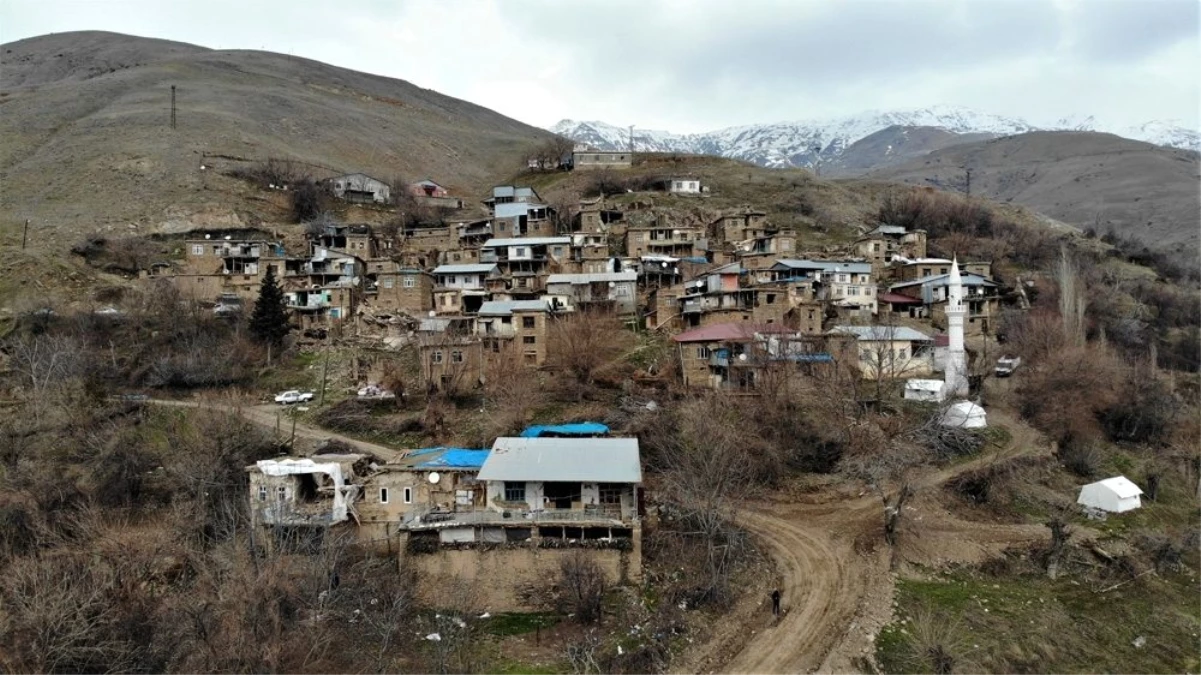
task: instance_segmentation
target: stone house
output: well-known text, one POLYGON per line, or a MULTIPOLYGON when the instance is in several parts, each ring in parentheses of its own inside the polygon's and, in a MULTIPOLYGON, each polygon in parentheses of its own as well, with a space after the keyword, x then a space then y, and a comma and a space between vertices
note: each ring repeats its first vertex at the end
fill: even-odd
MULTIPOLYGON (((961 278, 967 312, 964 325, 965 335, 977 335, 993 331, 1000 311, 1000 285, 990 279, 974 273, 963 273, 961 278)), ((933 276, 895 284, 889 287, 889 294, 903 295, 921 301, 920 305, 910 305, 909 315, 914 318, 925 318, 931 320, 936 327, 947 327, 945 312, 950 274, 933 276)))
POLYGON ((459 314, 476 312, 493 290, 502 284, 498 267, 493 263, 439 265, 432 271, 434 311, 440 314, 459 314))
POLYGON ((543 201, 532 187, 497 186, 492 189, 491 196, 483 201, 491 217, 496 215, 496 207, 503 204, 524 203, 543 203, 543 201))
POLYGON ((870 380, 921 377, 929 375, 934 371, 934 338, 908 327, 891 325, 852 326, 841 325, 832 329, 828 334, 854 336, 858 355, 857 366, 861 377, 870 380))
POLYGON ((628 151, 608 151, 577 147, 572 154, 572 168, 578 170, 601 169, 609 168, 614 169, 628 168, 632 166, 633 154, 628 151))
POLYGON ((908 231, 905 227, 882 224, 862 236, 855 244, 855 255, 869 261, 878 275, 897 256, 909 259, 925 258, 927 254, 927 233, 923 230, 908 231))
POLYGON ((448 330, 440 333, 418 334, 417 339, 419 358, 423 377, 428 390, 450 392, 471 390, 482 383, 487 365, 483 343, 479 338, 453 330, 448 330))
POLYGON ((547 293, 567 296, 576 309, 587 309, 591 307, 600 307, 610 309, 619 315, 630 315, 636 312, 637 274, 632 271, 627 272, 610 272, 583 274, 554 274, 549 276, 547 282, 547 293))
POLYGON ((748 208, 740 212, 724 215, 713 222, 709 227, 709 237, 717 242, 730 244, 756 238, 765 237, 774 233, 775 229, 768 224, 766 212, 748 208))
POLYGON ((371 271, 374 261, 368 261, 368 271, 367 276, 371 284, 368 290, 368 299, 374 307, 386 310, 402 311, 413 316, 424 315, 433 309, 433 276, 419 268, 401 266, 393 262, 381 271, 371 271))
POLYGON ((735 321, 704 326, 681 333, 672 338, 677 346, 681 375, 685 386, 753 393, 765 377, 776 374, 787 376, 794 371, 803 372, 814 367, 832 366, 835 358, 826 351, 825 340, 816 336, 804 336, 795 330, 779 324, 764 325, 749 321, 735 321))
POLYGON ((876 310, 876 282, 873 275, 872 267, 869 263, 852 261, 825 261, 782 259, 768 269, 774 274, 774 280, 795 283, 801 282, 811 284, 815 298, 841 307, 860 310, 872 315, 876 310))
POLYGON ((463 203, 461 199, 451 195, 447 189, 430 179, 427 178, 407 185, 407 189, 419 204, 436 208, 451 209, 463 209, 463 203))
POLYGON ((380 257, 380 244, 370 225, 363 224, 349 225, 338 225, 332 224, 326 226, 322 232, 309 237, 310 245, 310 254, 322 249, 344 253, 366 259, 380 257))
POLYGON ((484 339, 486 351, 490 353, 501 353, 510 345, 518 355, 522 364, 535 367, 543 365, 546 361, 549 332, 548 324, 551 307, 546 298, 537 300, 495 301, 486 302, 481 306, 477 314, 474 331, 475 335, 484 339))
POLYGON ((664 180, 666 191, 673 194, 700 194, 703 190, 701 182, 697 177, 672 177, 664 180))
POLYGON ((391 186, 385 182, 362 173, 351 173, 334 177, 326 180, 335 196, 343 200, 360 203, 370 203, 385 204, 391 202, 391 186))
POLYGON ((556 234, 554 222, 555 210, 546 204, 532 202, 496 203, 491 224, 492 233, 499 237, 548 237, 556 234))
POLYGON ((704 256, 708 245, 705 228, 699 226, 669 225, 662 219, 658 219, 654 224, 628 226, 626 233, 626 257, 636 258, 646 255, 666 256, 679 258, 704 256))
POLYGON ((570 261, 572 253, 572 237, 494 238, 485 243, 480 249, 480 264, 496 264, 510 292, 515 295, 533 297, 545 290, 546 278, 552 273, 560 272, 563 265, 570 261))

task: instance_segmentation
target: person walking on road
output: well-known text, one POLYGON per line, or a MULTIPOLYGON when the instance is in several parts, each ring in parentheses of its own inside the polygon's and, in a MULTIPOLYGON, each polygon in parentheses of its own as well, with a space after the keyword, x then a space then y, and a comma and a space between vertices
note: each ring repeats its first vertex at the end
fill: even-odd
POLYGON ((778 619, 780 615, 781 603, 781 593, 779 589, 774 589, 771 594, 772 606, 772 611, 774 618, 778 619))

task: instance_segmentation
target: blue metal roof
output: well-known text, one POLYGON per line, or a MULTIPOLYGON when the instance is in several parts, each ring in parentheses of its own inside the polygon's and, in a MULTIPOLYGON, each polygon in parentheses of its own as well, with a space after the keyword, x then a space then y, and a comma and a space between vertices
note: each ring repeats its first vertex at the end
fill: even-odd
POLYGON ((537 438, 547 436, 591 436, 609 433, 610 429, 606 425, 593 422, 586 422, 557 425, 536 425, 528 427, 519 435, 524 438, 537 438))
POLYGON ((417 450, 409 454, 415 456, 431 454, 437 455, 430 459, 415 464, 413 468, 424 469, 448 469, 452 468, 471 469, 480 469, 490 453, 490 449, 473 449, 438 447, 417 450))

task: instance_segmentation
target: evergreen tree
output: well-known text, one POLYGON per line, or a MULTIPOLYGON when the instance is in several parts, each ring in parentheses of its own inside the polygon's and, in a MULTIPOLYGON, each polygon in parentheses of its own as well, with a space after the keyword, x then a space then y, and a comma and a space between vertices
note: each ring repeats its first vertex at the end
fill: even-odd
POLYGON ((259 294, 249 324, 249 330, 256 340, 269 346, 278 347, 291 329, 288 318, 283 291, 276 280, 273 267, 268 267, 267 273, 262 281, 259 294))

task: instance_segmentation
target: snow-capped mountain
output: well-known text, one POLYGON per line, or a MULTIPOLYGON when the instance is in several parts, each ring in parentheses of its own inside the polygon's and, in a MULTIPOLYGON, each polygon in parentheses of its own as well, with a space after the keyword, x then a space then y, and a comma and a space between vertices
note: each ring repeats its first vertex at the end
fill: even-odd
MULTIPOLYGON (((1157 121, 1126 129, 1101 129, 1092 117, 1066 118, 1048 126, 1037 126, 1020 119, 987 114, 965 108, 939 106, 914 111, 870 112, 850 117, 734 127, 705 133, 683 134, 634 128, 632 138, 634 149, 640 151, 718 155, 752 162, 767 167, 813 166, 838 159, 846 149, 858 141, 890 127, 930 127, 957 134, 973 134, 972 140, 990 136, 1001 136, 1040 130, 1106 131, 1137 140, 1191 150, 1201 150, 1201 134, 1171 121, 1157 121)), ((630 129, 596 121, 563 120, 551 128, 553 132, 600 149, 628 149, 631 143, 630 129)))

